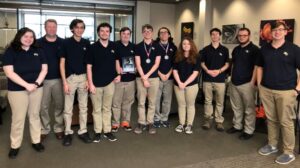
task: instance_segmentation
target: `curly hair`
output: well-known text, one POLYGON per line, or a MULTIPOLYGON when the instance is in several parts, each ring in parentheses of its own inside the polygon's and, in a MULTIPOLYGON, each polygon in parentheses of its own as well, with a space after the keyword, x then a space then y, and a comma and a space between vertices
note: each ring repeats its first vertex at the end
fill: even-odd
POLYGON ((175 60, 176 63, 183 61, 185 59, 187 59, 187 62, 191 64, 196 64, 198 55, 198 51, 196 46, 193 40, 189 37, 184 37, 180 43, 178 49, 176 53, 175 60), (189 56, 186 58, 184 55, 184 51, 182 45, 183 45, 183 41, 185 41, 186 39, 189 43, 191 47, 189 52, 189 56))
POLYGON ((22 50, 22 46, 23 44, 21 43, 21 39, 27 32, 31 32, 33 35, 33 42, 31 46, 32 47, 37 48, 38 46, 36 42, 36 37, 34 31, 26 27, 19 29, 14 38, 12 41, 8 46, 17 51, 21 51, 22 50))

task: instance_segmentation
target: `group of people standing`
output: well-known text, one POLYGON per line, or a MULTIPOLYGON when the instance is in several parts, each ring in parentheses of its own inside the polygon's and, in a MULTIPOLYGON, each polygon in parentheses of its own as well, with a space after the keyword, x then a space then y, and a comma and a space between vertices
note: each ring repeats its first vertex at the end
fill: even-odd
POLYGON ((79 122, 78 137, 85 143, 100 142, 103 136, 112 142, 118 140, 114 134, 121 128, 127 131, 131 131, 131 107, 137 97, 138 123, 134 130, 137 135, 146 130, 149 134, 155 134, 158 127, 171 127, 168 119, 171 107, 173 89, 178 103, 179 124, 174 131, 181 133, 192 134, 195 111, 195 102, 199 88, 199 77, 202 72, 203 90, 205 97, 203 129, 208 130, 212 127, 212 119, 215 118, 215 128, 220 132, 224 131, 224 121, 223 112, 227 73, 231 70, 230 97, 231 105, 234 113, 233 126, 226 132, 231 133, 242 132, 239 138, 243 140, 251 139, 255 129, 255 103, 256 85, 258 86, 260 94, 266 113, 268 121, 268 144, 258 150, 261 155, 268 155, 277 151, 280 129, 282 133, 284 153, 275 159, 277 163, 286 164, 296 159, 293 153, 295 142, 293 119, 296 96, 300 91, 300 84, 297 84, 297 75, 296 70, 300 68, 300 52, 298 46, 284 40, 287 31, 284 22, 277 22, 272 25, 272 31, 273 41, 260 49, 250 41, 251 31, 247 28, 241 28, 238 32, 238 40, 240 44, 232 51, 232 65, 230 70, 229 50, 220 43, 221 35, 221 30, 214 28, 210 30, 211 44, 198 51, 194 42, 190 37, 184 37, 177 48, 173 41, 170 30, 166 27, 162 27, 158 30, 157 39, 153 41, 153 27, 147 24, 142 27, 143 41, 135 45, 130 41, 132 32, 127 26, 120 29, 120 41, 115 42, 109 41, 112 28, 108 23, 102 23, 98 25, 97 30, 99 40, 92 44, 82 37, 86 27, 82 19, 74 19, 70 24, 70 29, 73 34, 70 38, 62 39, 56 35, 57 23, 53 18, 45 21, 45 29, 46 35, 36 40, 34 32, 28 28, 21 28, 5 52, 3 61, 5 74, 8 78, 8 98, 12 112, 10 158, 16 158, 21 146, 26 115, 29 117, 31 141, 34 149, 39 152, 44 151, 43 141, 51 131, 49 111, 50 106, 54 114, 55 121, 53 129, 57 138, 63 140, 62 145, 71 146, 74 132, 71 128, 75 93, 77 92, 79 111, 79 122), (94 138, 91 138, 87 130, 88 99, 90 95, 93 109, 94 138), (213 99, 215 99, 215 111, 213 105, 213 99))

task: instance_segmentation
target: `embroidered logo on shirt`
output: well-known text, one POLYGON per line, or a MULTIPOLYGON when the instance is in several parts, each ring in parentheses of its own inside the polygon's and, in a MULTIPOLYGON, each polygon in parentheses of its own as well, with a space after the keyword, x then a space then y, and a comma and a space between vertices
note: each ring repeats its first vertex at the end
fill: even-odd
POLYGON ((223 56, 223 54, 221 53, 218 54, 221 56, 223 56))
POLYGON ((37 53, 32 54, 35 56, 39 56, 39 54, 37 53))
POLYGON ((155 48, 153 47, 150 49, 155 50, 155 48))
POLYGON ((284 51, 286 52, 282 53, 286 56, 290 55, 287 53, 289 52, 284 51))
POLYGON ((173 50, 174 49, 170 48, 170 51, 173 52, 173 50))
POLYGON ((249 53, 249 50, 245 50, 246 53, 249 53))
POLYGON ((115 51, 113 50, 111 50, 111 53, 115 53, 115 51))
POLYGON ((84 52, 86 49, 86 47, 83 47, 84 52))
POLYGON ((134 51, 132 50, 129 52, 134 53, 134 51))

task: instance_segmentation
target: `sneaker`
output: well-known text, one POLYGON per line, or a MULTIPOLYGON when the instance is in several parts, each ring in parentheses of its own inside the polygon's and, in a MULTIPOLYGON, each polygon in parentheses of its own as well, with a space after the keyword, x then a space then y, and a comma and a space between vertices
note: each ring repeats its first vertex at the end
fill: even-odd
POLYGON ((112 142, 117 140, 117 139, 113 134, 109 132, 110 133, 104 133, 104 137, 108 139, 108 140, 112 142))
POLYGON ((17 157, 19 150, 19 148, 13 149, 12 147, 9 152, 8 157, 11 159, 15 159, 17 157))
POLYGON ((272 146, 268 144, 269 145, 266 145, 260 148, 258 152, 260 154, 266 156, 266 155, 270 155, 270 154, 278 152, 278 149, 277 148, 272 146))
POLYGON ((72 143, 72 135, 70 134, 66 135, 65 135, 63 139, 63 146, 70 146, 72 143))
POLYGON ((223 132, 224 130, 223 124, 221 123, 216 123, 216 130, 220 132, 223 132))
POLYGON ((149 129, 148 132, 149 130, 149 134, 156 134, 156 126, 155 128, 154 124, 150 124, 148 125, 149 129))
POLYGON ((89 135, 87 131, 86 133, 85 133, 78 135, 81 140, 85 143, 91 143, 92 141, 92 140, 89 135))
POLYGON ((209 130, 211 127, 211 120, 209 119, 205 119, 204 124, 203 123, 202 127, 204 130, 209 130))
POLYGON ((241 130, 243 129, 237 129, 233 127, 232 127, 226 131, 228 134, 233 134, 239 132, 243 131, 241 130))
POLYGON ((284 165, 288 164, 293 161, 295 160, 295 156, 292 154, 282 154, 276 158, 275 162, 279 164, 284 164, 284 165))
POLYGON ((63 139, 64 135, 64 133, 62 132, 59 132, 55 133, 56 138, 59 140, 63 139))
POLYGON ((192 129, 192 125, 187 125, 184 130, 185 130, 185 133, 188 134, 192 134, 193 133, 192 129))
POLYGON ((145 127, 143 126, 145 125, 139 124, 138 125, 135 129, 134 132, 137 134, 141 134, 143 131, 145 127))
POLYGON ((44 146, 40 143, 35 143, 37 144, 32 144, 33 149, 34 149, 38 152, 43 152, 45 150, 44 146))
POLYGON ((161 124, 161 126, 165 128, 169 128, 170 127, 170 123, 167 121, 162 121, 161 124))
POLYGON ((183 125, 179 124, 175 129, 176 132, 182 133, 184 130, 184 129, 183 125))
POLYGON ((93 142, 98 143, 101 141, 101 133, 96 133, 94 136, 93 142))
POLYGON ((132 131, 132 127, 130 126, 125 126, 123 127, 125 131, 130 132, 128 131, 132 131))
POLYGON ((115 132, 114 133, 118 132, 119 127, 117 126, 112 126, 111 132, 115 132))
POLYGON ((153 126, 156 128, 160 128, 161 126, 161 125, 160 121, 154 121, 153 126))
POLYGON ((243 132, 239 137, 240 140, 247 140, 253 137, 253 134, 250 134, 243 132))

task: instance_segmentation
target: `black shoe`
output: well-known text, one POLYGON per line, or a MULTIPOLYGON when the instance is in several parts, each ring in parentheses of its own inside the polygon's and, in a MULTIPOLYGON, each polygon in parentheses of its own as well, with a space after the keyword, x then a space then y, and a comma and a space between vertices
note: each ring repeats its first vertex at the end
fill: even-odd
POLYGON ((72 135, 70 134, 66 135, 65 135, 63 139, 63 146, 71 146, 72 142, 72 135))
POLYGON ((233 127, 232 127, 226 131, 228 134, 232 134, 243 131, 238 129, 237 129, 233 127))
POLYGON ((8 155, 10 159, 15 159, 17 157, 19 150, 19 148, 15 149, 11 148, 8 155))
POLYGON ((161 126, 161 125, 160 121, 154 121, 153 125, 155 129, 156 128, 160 128, 161 126))
POLYGON ((240 140, 247 140, 253 137, 253 134, 250 134, 243 132, 239 137, 240 140))
POLYGON ((81 140, 85 143, 91 143, 92 141, 92 140, 89 135, 87 131, 86 133, 85 133, 78 135, 81 140))
POLYGON ((123 127, 125 131, 130 132, 128 131, 132 131, 132 127, 130 126, 125 126, 123 127))
POLYGON ((33 149, 34 149, 38 152, 43 152, 45 150, 44 146, 40 143, 36 143, 38 144, 32 144, 33 149))
POLYGON ((104 137, 108 139, 109 141, 113 141, 112 142, 117 140, 117 138, 111 133, 104 133, 104 137))
POLYGON ((98 143, 101 141, 101 133, 96 133, 94 137, 94 138, 93 142, 98 143))
POLYGON ((165 128, 169 128, 170 127, 170 123, 167 121, 162 121, 161 124, 161 126, 165 128))

